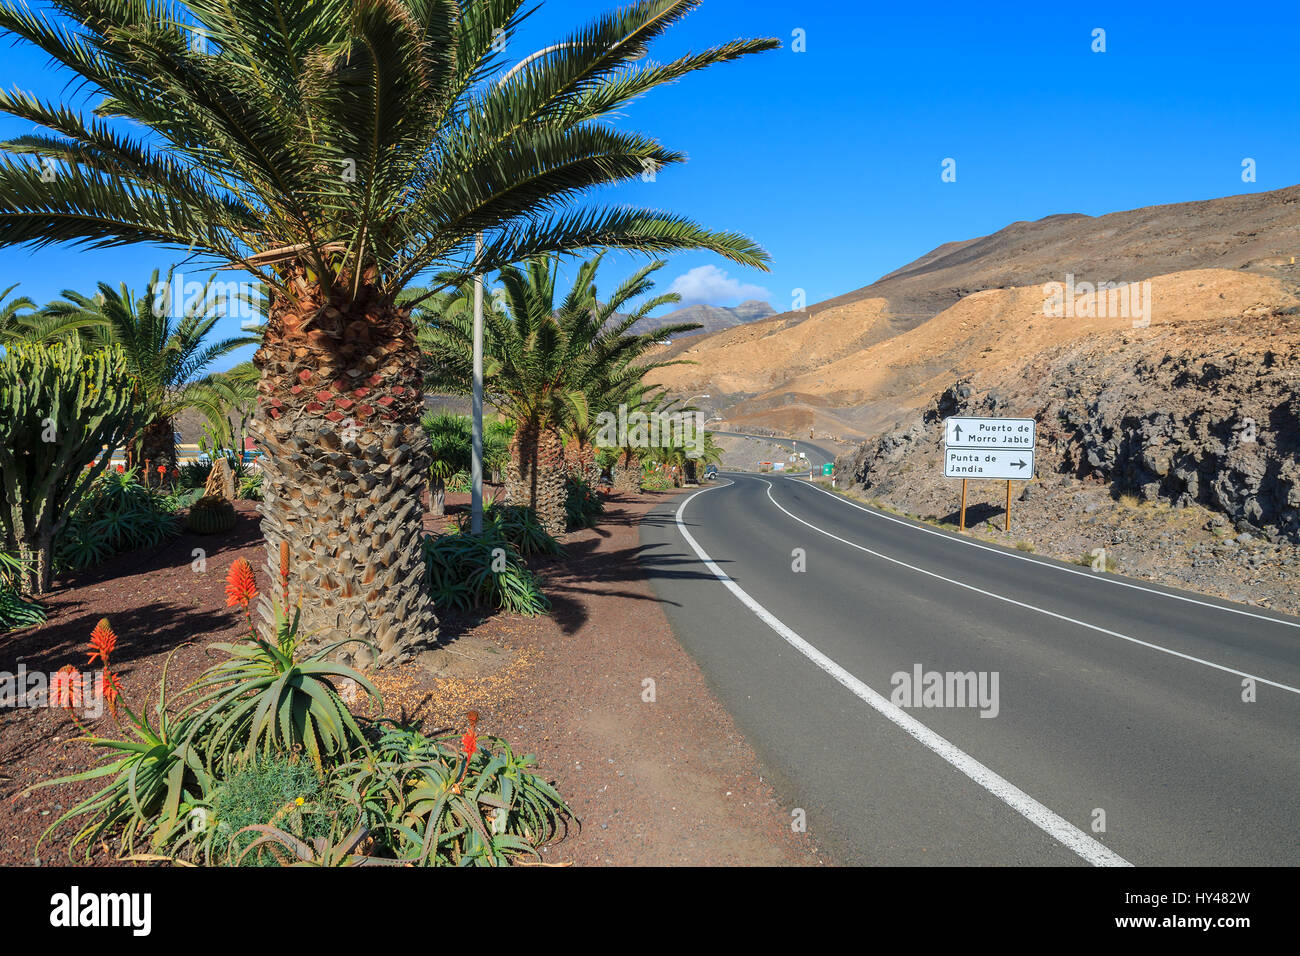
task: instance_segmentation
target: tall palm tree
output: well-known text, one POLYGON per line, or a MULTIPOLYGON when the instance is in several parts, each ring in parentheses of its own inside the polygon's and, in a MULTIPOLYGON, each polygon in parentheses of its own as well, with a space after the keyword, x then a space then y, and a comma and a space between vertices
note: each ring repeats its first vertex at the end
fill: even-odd
POLYGON ((202 373, 216 360, 241 347, 260 343, 256 335, 233 336, 210 343, 207 338, 222 315, 213 305, 211 279, 199 294, 182 303, 182 316, 170 315, 175 306, 170 293, 173 274, 169 271, 166 282, 159 283, 159 270, 154 270, 144 294, 136 295, 123 283, 117 289, 101 281, 94 296, 65 289, 63 299, 50 303, 43 311, 55 323, 67 329, 79 329, 83 341, 93 347, 120 344, 139 389, 135 404, 140 416, 138 429, 125 450, 130 464, 148 460, 154 466, 175 466, 175 417, 189 408, 200 412, 221 429, 229 406, 251 397, 238 376, 202 373))
MULTIPOLYGON (((507 266, 499 270, 504 310, 485 313, 484 362, 485 396, 490 403, 516 423, 506 484, 506 501, 532 506, 543 526, 553 535, 565 531, 565 437, 582 446, 589 436, 592 407, 603 408, 615 396, 624 394, 660 363, 638 362, 666 331, 631 335, 630 328, 645 315, 645 306, 628 315, 618 311, 654 286, 650 275, 666 264, 660 260, 648 264, 619 286, 607 302, 598 297, 595 280, 602 256, 581 263, 569 291, 557 301, 558 256, 535 256, 521 266, 507 266)), ((433 303, 419 339, 433 358, 428 380, 431 387, 451 391, 468 389, 472 359, 472 330, 466 291, 433 303)), ((667 335, 698 329, 699 325, 684 323, 667 327, 667 335)))
POLYGON ((322 640, 367 640, 385 662, 408 659, 437 628, 422 582, 419 511, 428 452, 422 429, 421 361, 407 307, 396 304, 403 287, 441 269, 486 273, 537 254, 612 246, 654 253, 683 248, 709 249, 740 263, 764 267, 768 256, 750 240, 659 211, 582 205, 594 191, 682 162, 685 155, 607 121, 633 98, 702 68, 780 46, 774 39, 736 41, 661 63, 646 58, 651 44, 697 5, 699 0, 640 0, 595 20, 500 82, 494 82, 525 14, 524 0, 176 0, 59 0, 59 22, 0 0, 0 28, 40 48, 75 74, 78 104, 86 91, 99 96, 94 114, 15 92, 0 93, 0 110, 51 132, 12 140, 0 172, 0 245, 160 243, 248 271, 271 289, 266 334, 255 360, 261 372, 255 430, 266 453, 263 529, 272 568, 282 541, 290 545, 292 587, 308 591, 302 627, 322 640), (132 137, 113 124, 133 120, 132 137))

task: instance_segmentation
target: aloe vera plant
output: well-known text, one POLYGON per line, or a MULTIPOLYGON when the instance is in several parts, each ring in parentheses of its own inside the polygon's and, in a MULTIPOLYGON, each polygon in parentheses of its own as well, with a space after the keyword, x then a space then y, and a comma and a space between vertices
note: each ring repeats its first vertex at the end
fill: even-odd
POLYGON ((342 765, 331 775, 340 799, 357 802, 372 833, 396 859, 417 865, 507 866, 520 859, 539 859, 537 848, 559 837, 572 812, 556 790, 532 770, 536 759, 531 755, 517 756, 505 741, 488 735, 480 739, 474 732, 475 715, 471 713, 471 730, 462 737, 430 738, 408 727, 390 726, 379 737, 371 756, 342 765))
MULTIPOLYGON (((189 689, 200 695, 185 710, 195 718, 195 732, 208 734, 209 765, 243 761, 260 751, 264 753, 305 751, 317 768, 323 770, 325 759, 368 749, 367 739, 336 688, 350 680, 379 702, 378 689, 358 672, 328 657, 349 641, 335 642, 302 654, 301 607, 290 612, 283 601, 273 604, 273 639, 264 639, 252 625, 249 607, 257 592, 250 565, 241 558, 232 564, 227 581, 228 604, 242 607, 249 620, 249 638, 238 642, 213 644, 213 648, 228 657, 207 670, 189 689)), ((282 581, 288 581, 287 555, 282 551, 282 581)))
POLYGON ((155 707, 156 725, 146 715, 136 716, 124 699, 114 695, 114 710, 126 715, 127 737, 112 738, 89 735, 83 737, 91 746, 106 752, 105 762, 86 771, 37 784, 25 792, 30 793, 46 787, 110 778, 106 785, 62 814, 41 836, 36 850, 51 833, 73 819, 88 818, 69 843, 69 857, 83 843, 87 861, 102 838, 120 828, 120 846, 123 855, 135 853, 138 841, 146 840, 154 852, 165 847, 188 828, 192 812, 205 804, 214 784, 202 758, 203 741, 192 718, 168 714, 166 684, 173 651, 164 666, 155 707))

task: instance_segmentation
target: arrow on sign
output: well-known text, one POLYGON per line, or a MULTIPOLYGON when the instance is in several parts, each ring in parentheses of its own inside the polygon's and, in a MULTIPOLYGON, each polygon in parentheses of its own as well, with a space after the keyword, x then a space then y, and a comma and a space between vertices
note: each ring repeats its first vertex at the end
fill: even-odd
POLYGON ((955 437, 959 442, 961 437, 962 431, 960 425, 955 425, 954 427, 955 437))
POLYGON ((1025 461, 1021 460, 1011 464, 1018 468, 1024 468, 1027 464, 1025 461))

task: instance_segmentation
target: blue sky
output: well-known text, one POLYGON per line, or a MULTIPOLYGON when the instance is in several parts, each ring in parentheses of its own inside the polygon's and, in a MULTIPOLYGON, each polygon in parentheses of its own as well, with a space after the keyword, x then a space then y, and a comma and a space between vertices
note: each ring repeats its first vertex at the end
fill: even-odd
MULTIPOLYGON (((968 4, 791 3, 785 0, 708 0, 652 49, 658 61, 734 37, 776 36, 784 49, 706 71, 632 104, 621 123, 651 133, 691 158, 650 183, 634 182, 600 197, 689 214, 709 226, 748 233, 773 255, 770 273, 737 267, 711 254, 678 254, 661 273, 661 288, 678 279, 701 300, 724 306, 757 296, 783 311, 800 288, 810 303, 861 287, 944 242, 986 234, 1012 222, 1066 212, 1091 214, 1279 188, 1300 182, 1300 130, 1295 109, 1294 49, 1300 12, 1283 4, 1134 3, 968 4), (956 160, 956 182, 941 181, 941 162, 956 160), (1242 182, 1242 160, 1256 163, 1256 182, 1242 182), (1091 51, 1097 28, 1105 30, 1105 53, 1091 51), (792 50, 795 31, 803 31, 805 53, 792 50)), ((151 270, 179 257, 162 249, 135 247, 108 251, 0 249, 0 281, 43 303, 69 287, 87 290, 100 278, 143 286, 151 270)), ((548 0, 527 23, 505 57, 512 63, 613 4, 586 0, 548 0)), ((21 46, 4 52, 0 83, 58 97, 66 78, 46 68, 43 56, 21 46)), ((602 284, 612 285, 638 262, 622 255, 608 259, 602 284)), ((27 132, 25 124, 0 118, 0 138, 27 132)))

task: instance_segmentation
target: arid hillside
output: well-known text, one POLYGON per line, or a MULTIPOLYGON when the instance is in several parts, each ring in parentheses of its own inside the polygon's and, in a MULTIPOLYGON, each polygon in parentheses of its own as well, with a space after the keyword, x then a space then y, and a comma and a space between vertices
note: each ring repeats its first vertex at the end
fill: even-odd
POLYGON ((908 513, 954 524, 961 481, 942 478, 943 418, 953 415, 1032 417, 1038 421, 1034 482, 1016 482, 1011 535, 1003 535, 1002 481, 972 481, 967 523, 973 532, 1071 560, 1100 550, 1125 573, 1299 613, 1295 582, 1300 560, 1300 305, 1237 316, 1173 319, 1141 329, 1101 330, 955 382, 902 422, 839 459, 840 488, 908 513))
POLYGON ((674 344, 664 354, 698 363, 663 369, 658 379, 680 394, 710 393, 713 405, 734 423, 850 438, 871 436, 924 403, 956 377, 1098 332, 1132 327, 1134 317, 1125 310, 1087 309, 1085 293, 1073 315, 1052 318, 1045 314, 1045 283, 1126 283, 1153 278, 1151 324, 1194 318, 1212 319, 1265 312, 1286 301, 1300 274, 1300 185, 1285 189, 1200 202, 1148 207, 1096 217, 1066 214, 1015 224, 986 237, 947 244, 862 289, 810 307, 674 344))

